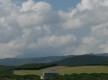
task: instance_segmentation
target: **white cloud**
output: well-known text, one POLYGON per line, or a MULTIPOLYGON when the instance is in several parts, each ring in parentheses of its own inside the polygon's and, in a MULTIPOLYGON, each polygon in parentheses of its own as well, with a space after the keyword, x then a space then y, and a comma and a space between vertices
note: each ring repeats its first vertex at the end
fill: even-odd
POLYGON ((55 13, 52 9, 51 5, 46 2, 38 2, 36 3, 32 0, 28 0, 28 1, 23 3, 21 9, 20 10, 21 12, 18 17, 18 21, 20 25, 24 27, 24 26, 27 27, 31 27, 36 26, 34 27, 39 26, 46 25, 49 24, 47 25, 52 24, 50 25, 56 24, 59 18, 60 17, 56 14, 58 13, 55 13))
POLYGON ((28 1, 23 3, 22 6, 21 10, 19 11, 23 12, 32 11, 36 11, 37 13, 42 12, 47 12, 51 10, 51 5, 46 2, 41 2, 41 1, 36 3, 32 0, 28 0, 28 1))
POLYGON ((81 0, 81 2, 74 8, 67 11, 59 10, 61 11, 54 11, 50 3, 44 1, 36 2, 32 0, 28 0, 24 2, 20 5, 16 5, 11 1, 13 0, 0 0, 0 52, 1 58, 10 57, 20 56, 24 56, 31 55, 40 56, 45 54, 45 56, 50 55, 59 55, 78 54, 90 53, 95 52, 93 53, 107 52, 108 43, 107 39, 108 35, 108 9, 108 1, 106 0, 92 0, 94 1, 88 0, 81 0))
POLYGON ((70 54, 77 54, 94 53, 98 53, 107 52, 106 48, 105 47, 107 46, 107 42, 108 32, 107 28, 108 24, 107 25, 108 21, 108 18, 107 20, 108 14, 108 9, 107 11, 108 5, 108 1, 106 0, 93 0, 95 1, 87 0, 82 0, 81 3, 80 3, 76 6, 77 7, 73 9, 68 12, 60 11, 60 15, 62 16, 64 20, 63 24, 63 28, 66 29, 70 30, 70 28, 73 32, 73 28, 77 33, 78 31, 77 31, 78 29, 79 31, 83 29, 86 29, 86 30, 84 30, 85 32, 82 32, 87 35, 85 36, 84 34, 84 36, 79 38, 80 34, 76 34, 78 35, 78 39, 80 39, 80 41, 75 47, 71 46, 72 47, 66 47, 68 48, 64 51, 70 54), (87 29, 87 32, 89 28, 89 33, 86 32, 86 31, 87 29), (79 30, 79 29, 80 27, 80 30, 79 30), (106 45, 104 45, 105 43, 106 45), (67 25, 64 25, 65 24, 67 25))
POLYGON ((76 41, 76 37, 73 35, 68 35, 64 36, 66 35, 62 36, 57 36, 53 35, 51 36, 47 36, 43 38, 38 39, 38 44, 44 46, 46 46, 42 44, 44 44, 54 47, 61 46, 64 47, 62 46, 69 45, 71 43, 75 42, 76 41))
POLYGON ((35 3, 33 0, 28 0, 28 1, 23 3, 22 6, 21 10, 19 11, 23 12, 30 11, 33 6, 35 3))
POLYGON ((102 24, 106 22, 107 22, 108 13, 107 9, 108 7, 108 3, 107 5, 108 1, 106 0, 96 0, 92 1, 88 0, 82 0, 81 3, 80 3, 75 7, 77 8, 71 9, 71 10, 67 12, 61 11, 59 11, 59 15, 62 17, 63 23, 60 25, 62 25, 64 29, 75 29, 83 27, 90 27, 96 25, 102 24))
POLYGON ((81 53, 79 54, 83 53, 81 54, 87 53, 91 53, 89 52, 96 53, 107 53, 108 49, 107 51, 108 44, 108 40, 107 42, 108 38, 108 23, 104 24, 103 24, 95 26, 92 27, 92 31, 91 34, 86 37, 85 36, 82 40, 82 42, 76 50, 76 53, 81 53))

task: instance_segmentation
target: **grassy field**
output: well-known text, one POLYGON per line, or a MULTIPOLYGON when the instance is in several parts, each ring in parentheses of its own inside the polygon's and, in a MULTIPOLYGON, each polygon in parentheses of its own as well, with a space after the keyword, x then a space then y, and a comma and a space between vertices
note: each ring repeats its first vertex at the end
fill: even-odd
POLYGON ((38 70, 16 70, 15 69, 14 74, 19 75, 24 75, 31 74, 40 75, 38 76, 42 75, 43 71, 56 70, 57 71, 62 75, 66 74, 79 73, 108 73, 108 67, 106 66, 87 66, 73 67, 69 67, 59 66, 55 66, 57 67, 44 68, 46 69, 38 70))

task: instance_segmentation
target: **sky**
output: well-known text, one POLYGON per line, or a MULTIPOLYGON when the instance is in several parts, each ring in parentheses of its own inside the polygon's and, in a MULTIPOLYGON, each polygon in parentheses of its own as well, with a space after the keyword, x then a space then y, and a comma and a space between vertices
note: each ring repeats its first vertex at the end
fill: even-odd
POLYGON ((108 53, 108 0, 92 0, 94 1, 88 0, 0 0, 0 58, 11 58, 16 57, 20 58, 25 57, 38 57, 51 56, 72 55, 79 55, 93 53, 108 53))

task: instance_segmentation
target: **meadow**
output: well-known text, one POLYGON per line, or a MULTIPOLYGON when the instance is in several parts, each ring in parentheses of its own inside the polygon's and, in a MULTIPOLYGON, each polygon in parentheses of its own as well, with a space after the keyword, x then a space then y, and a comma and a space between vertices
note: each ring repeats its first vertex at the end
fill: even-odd
POLYGON ((40 70, 16 70, 15 69, 14 74, 19 75, 27 75, 32 74, 41 76, 44 71, 56 70, 57 71, 61 74, 60 75, 68 74, 77 73, 77 74, 84 73, 108 73, 108 67, 106 66, 84 66, 72 67, 58 66, 54 67, 45 68, 40 70))

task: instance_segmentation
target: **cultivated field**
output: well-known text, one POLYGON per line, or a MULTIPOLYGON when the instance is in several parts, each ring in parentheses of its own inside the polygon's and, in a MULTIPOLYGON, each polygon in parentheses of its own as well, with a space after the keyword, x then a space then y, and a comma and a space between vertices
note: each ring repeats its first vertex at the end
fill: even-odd
POLYGON ((79 73, 108 73, 108 67, 106 66, 87 66, 73 67, 69 67, 59 66, 55 66, 57 67, 44 68, 46 69, 38 70, 16 70, 15 69, 14 74, 19 75, 24 75, 31 74, 40 75, 38 76, 42 75, 43 71, 56 70, 57 71, 62 75, 66 74, 79 73))

